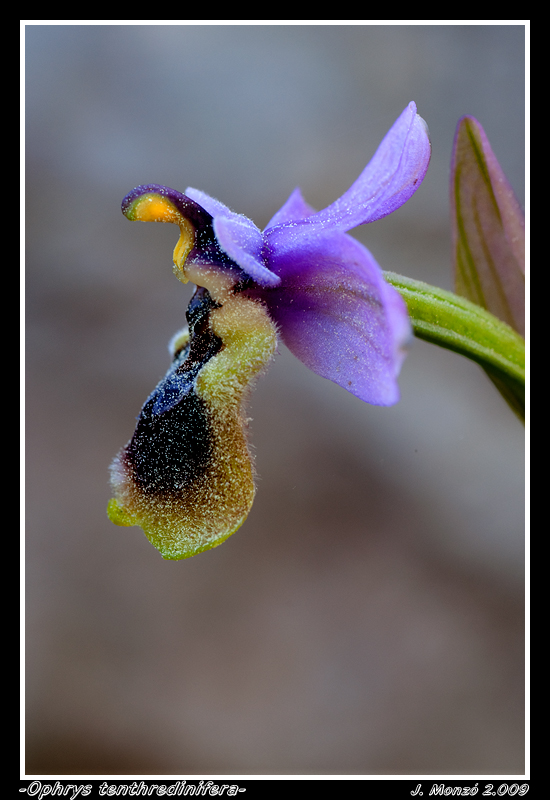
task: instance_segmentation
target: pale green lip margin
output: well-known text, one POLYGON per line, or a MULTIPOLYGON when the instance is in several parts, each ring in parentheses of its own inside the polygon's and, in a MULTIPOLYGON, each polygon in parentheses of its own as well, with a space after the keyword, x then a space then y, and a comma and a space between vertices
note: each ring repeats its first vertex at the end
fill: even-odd
MULTIPOLYGON (((237 524, 230 530, 212 542, 210 542, 190 552, 175 556, 167 554, 154 545, 159 551, 165 560, 181 560, 192 557, 198 554, 214 548, 223 543, 243 525, 248 516, 248 511, 237 524)), ((142 525, 126 512, 117 499, 113 498, 108 502, 107 512, 109 519, 116 525, 127 527, 141 527, 148 539, 150 539, 142 525)))
POLYGON ((207 544, 191 552, 178 556, 174 556, 166 555, 161 552, 162 557, 166 560, 181 560, 192 557, 208 550, 213 549, 223 543, 232 535, 239 530, 246 520, 248 516, 248 511, 234 528, 217 539, 213 542, 207 544))

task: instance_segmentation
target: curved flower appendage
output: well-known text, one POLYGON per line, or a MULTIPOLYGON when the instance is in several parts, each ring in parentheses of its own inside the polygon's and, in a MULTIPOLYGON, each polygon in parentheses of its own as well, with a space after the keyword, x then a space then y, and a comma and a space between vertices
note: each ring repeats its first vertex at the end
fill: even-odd
POLYGON ((411 102, 392 127, 369 164, 347 193, 322 212, 315 212, 296 189, 262 233, 253 222, 200 191, 188 188, 185 194, 153 183, 135 188, 123 201, 122 212, 131 220, 171 222, 180 226, 180 236, 174 252, 174 273, 183 282, 191 281, 198 286, 187 311, 188 327, 172 340, 173 364, 144 405, 133 436, 111 466, 111 481, 115 497, 109 502, 108 515, 118 525, 139 525, 166 559, 183 559, 221 544, 244 523, 254 497, 253 464, 247 443, 244 404, 251 385, 272 359, 277 345, 277 334, 308 367, 370 403, 388 406, 398 401, 397 379, 410 329, 406 308, 398 292, 384 281, 381 270, 368 250, 345 232, 351 228, 387 215, 404 203, 417 190, 428 168, 430 148, 426 127, 411 102))

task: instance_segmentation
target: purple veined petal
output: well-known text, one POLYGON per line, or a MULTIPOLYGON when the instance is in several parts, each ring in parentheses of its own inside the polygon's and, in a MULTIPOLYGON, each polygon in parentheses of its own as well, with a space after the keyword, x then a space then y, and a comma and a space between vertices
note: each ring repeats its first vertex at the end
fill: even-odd
POLYGON ((282 286, 255 292, 266 303, 286 345, 312 371, 338 384, 366 402, 377 405, 392 405, 400 399, 397 378, 405 355, 404 346, 412 334, 405 304, 400 295, 384 280, 379 266, 366 248, 347 234, 303 225, 279 227, 267 232, 268 248, 273 254, 269 265, 283 277, 282 286))
POLYGON ((203 208, 213 217, 217 215, 223 215, 230 216, 232 215, 239 216, 233 212, 232 213, 231 209, 221 202, 205 193, 200 190, 195 189, 191 187, 186 187, 185 196, 189 197, 203 208))
POLYGON ((280 283, 280 278, 268 269, 264 264, 262 255, 263 245, 263 236, 261 232, 252 221, 243 216, 235 215, 230 217, 226 216, 214 216, 213 228, 218 242, 223 251, 234 261, 255 281, 262 286, 274 286, 280 283))
POLYGON ((353 185, 336 201, 309 219, 312 223, 343 230, 349 230, 359 225, 371 222, 390 214, 406 202, 420 186, 428 168, 431 150, 426 122, 417 113, 415 102, 411 102, 388 131, 372 159, 353 185))
POLYGON ((282 207, 276 213, 269 222, 264 231, 266 231, 278 225, 285 224, 307 218, 316 213, 316 210, 307 203, 304 199, 299 188, 297 186, 282 207))
POLYGON ((262 257, 263 237, 258 227, 248 218, 232 211, 221 202, 201 191, 188 187, 185 194, 200 205, 214 217, 213 228, 219 244, 225 253, 243 269, 250 277, 262 286, 273 286, 279 283, 280 279, 266 268, 262 257))

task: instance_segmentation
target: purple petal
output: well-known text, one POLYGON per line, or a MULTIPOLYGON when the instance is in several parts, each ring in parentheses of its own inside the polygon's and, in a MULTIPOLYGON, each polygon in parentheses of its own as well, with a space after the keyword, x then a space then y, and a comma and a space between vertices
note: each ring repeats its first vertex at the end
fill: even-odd
POLYGON ((266 303, 286 345, 303 363, 319 375, 335 382, 363 400, 375 405, 393 405, 399 398, 397 379, 404 356, 403 346, 410 337, 410 327, 405 305, 399 294, 383 280, 381 270, 367 249, 347 234, 325 231, 303 224, 298 226, 280 227, 267 232, 268 250, 275 254, 269 264, 274 271, 285 276, 283 286, 256 292, 266 303))
POLYGON ((243 216, 234 215, 230 217, 224 216, 215 216, 213 226, 217 240, 222 250, 226 253, 255 281, 262 286, 274 286, 280 283, 280 278, 268 269, 264 264, 262 255, 263 241, 262 233, 250 220, 243 216))
POLYGON ((292 193, 286 202, 272 218, 266 227, 266 231, 278 225, 301 220, 306 218, 316 213, 316 210, 311 207, 304 199, 298 186, 292 193))
POLYGON ((262 254, 263 246, 263 236, 258 227, 249 219, 243 215, 233 212, 221 202, 198 190, 189 187, 186 191, 186 195, 207 210, 214 218, 213 227, 218 243, 224 252, 255 281, 262 286, 275 286, 280 282, 280 278, 273 274, 265 265, 262 254))
POLYGON ((185 192, 185 196, 190 198, 193 200, 203 208, 213 217, 217 215, 231 215, 235 214, 227 206, 216 199, 201 191, 188 186, 185 192))
POLYGON ((379 219, 393 212, 407 201, 419 187, 426 173, 430 158, 430 145, 426 123, 417 113, 415 103, 411 102, 396 121, 384 138, 372 159, 350 189, 331 205, 309 218, 312 223, 345 230, 379 219))

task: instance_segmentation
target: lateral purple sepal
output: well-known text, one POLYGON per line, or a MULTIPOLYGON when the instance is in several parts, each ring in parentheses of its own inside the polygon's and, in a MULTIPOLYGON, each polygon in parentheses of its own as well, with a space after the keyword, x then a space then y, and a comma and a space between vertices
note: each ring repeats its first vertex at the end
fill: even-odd
POLYGON ((380 268, 371 254, 365 247, 347 234, 298 225, 267 230, 268 250, 277 252, 277 268, 285 278, 280 287, 253 293, 262 298, 279 328, 284 343, 304 364, 318 374, 340 385, 364 401, 378 405, 391 405, 399 399, 397 379, 404 356, 404 347, 411 334, 406 307, 398 292, 384 281, 380 268))
POLYGON ((266 227, 266 232, 276 226, 303 220, 318 212, 304 200, 299 187, 296 187, 286 202, 272 218, 266 227))

